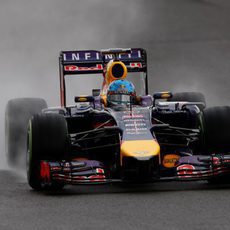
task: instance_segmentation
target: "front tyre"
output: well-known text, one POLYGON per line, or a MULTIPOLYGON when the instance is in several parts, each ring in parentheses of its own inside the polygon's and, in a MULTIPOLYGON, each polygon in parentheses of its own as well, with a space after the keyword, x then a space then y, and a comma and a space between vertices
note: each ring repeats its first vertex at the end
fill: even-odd
POLYGON ((31 187, 36 190, 55 190, 63 188, 63 184, 59 183, 53 182, 48 185, 46 183, 44 186, 41 176, 41 168, 40 164, 41 160, 59 160, 63 158, 67 151, 68 145, 68 139, 67 124, 64 116, 57 114, 40 114, 32 117, 29 123, 28 132, 28 136, 27 167, 27 176, 28 182, 31 187))
MULTIPOLYGON (((208 155, 213 154, 219 154, 217 153, 225 154, 230 153, 230 137, 229 133, 230 129, 230 107, 228 106, 216 106, 218 107, 213 107, 205 109, 201 115, 202 125, 202 129, 203 149, 203 153, 208 155)), ((223 184, 228 183, 229 185, 230 180, 230 176, 226 175, 222 176, 218 176, 208 180, 209 184, 223 184)))
POLYGON ((202 122, 202 135, 203 139, 204 151, 208 153, 229 153, 230 151, 230 137, 229 133, 230 129, 230 106, 218 106, 214 107, 206 108, 203 112, 201 116, 202 122))

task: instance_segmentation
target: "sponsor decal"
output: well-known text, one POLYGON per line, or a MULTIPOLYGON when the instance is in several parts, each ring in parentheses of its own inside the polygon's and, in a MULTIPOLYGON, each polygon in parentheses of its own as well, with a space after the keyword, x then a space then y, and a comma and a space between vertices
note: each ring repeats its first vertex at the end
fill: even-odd
POLYGON ((70 172, 71 170, 71 166, 69 162, 65 162, 63 165, 63 171, 66 172, 70 172))
POLYGON ((198 173, 194 171, 195 169, 196 168, 192 165, 188 164, 184 164, 177 167, 177 174, 179 177, 180 178, 188 178, 192 176, 190 175, 195 175, 198 173))
POLYGON ((64 66, 64 70, 67 71, 71 72, 71 71, 75 72, 73 71, 90 71, 99 70, 103 70, 103 65, 101 64, 97 64, 96 66, 88 67, 82 67, 75 65, 68 65, 64 66))
POLYGON ((104 169, 100 168, 96 168, 96 173, 99 174, 105 174, 104 169))
POLYGON ((51 171, 59 171, 63 168, 61 166, 51 166, 51 171))
POLYGON ((136 119, 125 119, 124 123, 125 122, 146 122, 146 120, 144 119, 140 119, 134 118, 136 119))
POLYGON ((220 159, 217 157, 213 157, 212 159, 213 163, 212 161, 213 165, 219 165, 220 163, 220 159))
POLYGON ((100 54, 99 52, 95 51, 85 51, 73 52, 69 51, 71 52, 65 52, 63 53, 63 57, 64 61, 71 61, 88 60, 99 60, 101 59, 100 54))
POLYGON ((143 151, 137 151, 133 153, 139 155, 144 155, 149 154, 149 151, 145 151, 147 150, 143 151))
POLYGON ((146 128, 138 128, 134 127, 136 128, 126 128, 126 131, 143 131, 148 129, 146 128))
POLYGON ((167 168, 172 168, 177 166, 177 163, 180 158, 180 156, 176 154, 168 154, 164 156, 163 161, 163 166, 167 168))
POLYGON ((129 114, 131 115, 126 115, 122 116, 122 118, 124 121, 125 130, 127 134, 131 135, 138 134, 136 135, 146 134, 148 131, 147 125, 145 119, 141 119, 143 118, 143 114, 129 114), (133 119, 130 119, 131 118, 133 119))
POLYGON ((121 118, 123 119, 132 118, 143 118, 144 117, 143 114, 138 115, 140 114, 131 114, 129 115, 125 115, 121 118))
POLYGON ((127 131, 126 133, 129 135, 144 135, 148 133, 145 131, 140 132, 142 131, 127 131))
MULTIPOLYGON (((96 168, 94 172, 92 170, 92 174, 90 175, 74 175, 70 173, 66 174, 57 173, 53 173, 53 178, 56 180, 64 181, 72 183, 76 182, 77 183, 87 183, 102 182, 106 182, 106 178, 104 169, 100 168, 96 168)), ((65 172, 64 169, 63 171, 65 172)), ((79 173, 81 173, 80 171, 79 173)))
MULTIPOLYGON (((63 52, 63 57, 64 61, 97 61, 102 60, 101 52, 90 50, 86 51, 69 51, 63 52)), ((127 54, 118 54, 118 58, 121 59, 140 59, 141 57, 141 51, 137 49, 133 49, 131 53, 127 54)), ((112 54, 105 54, 105 60, 108 61, 113 59, 116 57, 112 54)), ((141 63, 133 63, 133 65, 137 65, 132 67, 139 67, 141 63)))
POLYGON ((75 176, 72 178, 78 180, 78 182, 93 182, 91 183, 96 182, 105 182, 106 180, 105 176, 103 175, 93 175, 89 176, 75 176))
POLYGON ((142 68, 142 63, 130 63, 130 68, 142 68))
POLYGON ((105 182, 106 180, 104 169, 100 168, 96 168, 95 170, 96 174, 88 176, 74 176, 74 179, 76 179, 80 181, 82 180, 82 182, 105 182))
POLYGON ((125 127, 137 127, 140 126, 138 127, 142 126, 146 127, 146 123, 132 123, 134 124, 130 123, 129 124, 125 124, 125 127))

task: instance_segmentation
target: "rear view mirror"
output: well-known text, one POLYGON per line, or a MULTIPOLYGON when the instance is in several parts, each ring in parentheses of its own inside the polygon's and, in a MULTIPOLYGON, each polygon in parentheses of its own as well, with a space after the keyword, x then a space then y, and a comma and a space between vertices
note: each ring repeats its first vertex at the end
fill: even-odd
POLYGON ((77 103, 82 102, 94 102, 94 97, 92 96, 76 96, 75 99, 76 104, 77 103))
POLYGON ((166 92, 157 92, 153 94, 153 98, 156 100, 157 99, 167 99, 172 98, 173 94, 169 91, 164 91, 166 92))

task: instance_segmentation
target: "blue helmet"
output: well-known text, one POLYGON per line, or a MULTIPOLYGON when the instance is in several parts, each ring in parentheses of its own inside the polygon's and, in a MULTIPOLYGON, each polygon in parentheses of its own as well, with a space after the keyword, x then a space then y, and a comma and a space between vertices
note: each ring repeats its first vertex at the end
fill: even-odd
POLYGON ((131 99, 131 96, 136 96, 135 89, 134 85, 130 82, 126 80, 115 80, 109 85, 107 93, 107 99, 108 103, 115 104, 115 105, 120 104, 126 104, 130 103, 131 99))

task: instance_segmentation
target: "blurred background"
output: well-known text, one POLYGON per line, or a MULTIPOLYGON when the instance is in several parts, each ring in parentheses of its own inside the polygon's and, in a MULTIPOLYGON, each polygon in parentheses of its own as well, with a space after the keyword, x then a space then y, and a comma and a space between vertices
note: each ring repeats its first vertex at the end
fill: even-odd
MULTIPOLYGON (((230 105, 230 25, 230 2, 226 0, 121 0, 38 0, 0 0, 0 90, 1 94, 0 101, 0 168, 6 167, 6 160, 4 150, 4 116, 6 103, 10 99, 20 97, 41 97, 47 100, 49 106, 59 106, 59 89, 58 58, 60 50, 99 49, 113 47, 142 47, 146 49, 148 54, 149 82, 150 92, 163 90, 180 91, 200 91, 206 95, 208 106, 217 105, 230 105)), ((77 92, 88 84, 78 84, 73 90, 77 92)))

